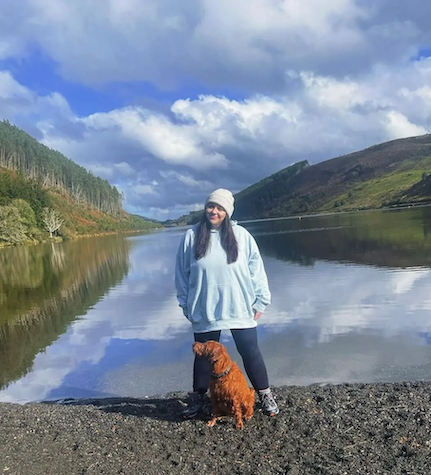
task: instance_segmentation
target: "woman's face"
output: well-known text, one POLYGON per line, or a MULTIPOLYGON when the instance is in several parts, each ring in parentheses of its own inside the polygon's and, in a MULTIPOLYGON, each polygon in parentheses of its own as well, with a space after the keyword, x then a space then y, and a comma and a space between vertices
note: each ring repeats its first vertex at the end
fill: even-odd
POLYGON ((209 202, 205 209, 206 216, 210 224, 213 229, 217 229, 226 217, 226 212, 223 207, 214 203, 209 202))

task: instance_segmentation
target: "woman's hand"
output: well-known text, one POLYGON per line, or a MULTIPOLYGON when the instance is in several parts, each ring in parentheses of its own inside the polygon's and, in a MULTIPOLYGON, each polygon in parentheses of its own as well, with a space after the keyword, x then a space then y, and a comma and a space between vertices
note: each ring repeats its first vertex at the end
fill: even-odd
POLYGON ((256 320, 257 321, 261 316, 262 314, 263 313, 255 310, 253 310, 254 312, 254 320, 256 320))

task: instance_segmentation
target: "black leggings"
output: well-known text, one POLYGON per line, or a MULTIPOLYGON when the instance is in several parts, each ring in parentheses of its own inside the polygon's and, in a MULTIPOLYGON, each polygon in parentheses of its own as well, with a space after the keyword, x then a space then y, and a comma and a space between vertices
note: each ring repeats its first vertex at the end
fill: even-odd
MULTIPOLYGON (((247 329, 232 329, 231 332, 237 349, 243 360, 245 370, 255 390, 261 390, 269 387, 268 377, 266 367, 262 355, 258 346, 256 327, 247 329)), ((208 388, 211 375, 211 369, 207 360, 203 357, 195 356, 193 375, 193 390, 202 393, 206 392, 208 388)), ((195 341, 203 343, 210 340, 219 341, 220 337, 221 331, 214 331, 203 333, 194 333, 195 341)))

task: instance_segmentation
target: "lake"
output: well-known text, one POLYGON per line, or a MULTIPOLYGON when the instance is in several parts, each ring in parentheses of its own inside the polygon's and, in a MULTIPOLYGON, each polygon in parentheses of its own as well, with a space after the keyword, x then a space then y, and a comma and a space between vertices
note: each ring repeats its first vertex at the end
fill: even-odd
MULTIPOLYGON (((54 244, 0 249, 0 401, 22 402, 69 398, 122 396, 139 397, 191 389, 193 331, 177 304, 174 286, 174 260, 184 228, 170 228, 147 235, 96 237, 54 244)), ((258 331, 272 386, 359 382, 431 380, 431 206, 400 210, 363 212, 241 223, 255 236, 262 253, 272 293, 272 304, 259 321, 258 331)), ((229 332, 223 332, 222 338, 233 358, 240 361, 229 332)))

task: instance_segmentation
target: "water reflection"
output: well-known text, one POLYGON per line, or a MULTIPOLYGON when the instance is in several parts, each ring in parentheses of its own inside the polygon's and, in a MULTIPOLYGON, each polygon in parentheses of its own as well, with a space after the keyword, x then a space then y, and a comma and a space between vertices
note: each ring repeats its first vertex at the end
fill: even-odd
POLYGON ((416 210, 366 213, 318 217, 311 220, 278 221, 266 226, 256 222, 250 225, 265 255, 273 296, 273 302, 260 329, 264 336, 264 345, 274 381, 278 384, 308 384, 312 383, 417 380, 431 380, 431 350, 427 336, 431 330, 431 304, 430 239, 431 208, 423 208, 416 210))
POLYGON ((267 254, 282 260, 286 260, 304 265, 312 265, 317 260, 324 260, 391 267, 431 266, 431 207, 424 207, 413 210, 399 210, 353 213, 314 217, 310 219, 294 219, 251 223, 246 225, 256 237, 262 250, 267 254))
POLYGON ((5 249, 0 253, 1 272, 0 279, 0 293, 2 300, 0 319, 0 389, 11 382, 20 378, 31 370, 35 356, 54 342, 65 332, 69 324, 79 316, 85 315, 88 309, 102 298, 108 290, 120 282, 128 272, 128 250, 130 243, 121 239, 110 237, 98 240, 84 239, 79 241, 56 244, 50 243, 40 246, 5 249))
MULTIPOLYGON (((245 224, 256 237, 263 253, 274 301, 257 327, 273 385, 351 381, 431 380, 431 324, 430 207, 405 211, 361 213, 245 224)), ((19 318, 11 305, 7 323, 8 332, 18 322, 28 322, 19 326, 23 332, 20 341, 5 335, 0 346, 9 345, 0 356, 17 362, 26 358, 25 345, 34 345, 23 371, 14 370, 13 379, 21 378, 0 393, 0 400, 15 401, 113 395, 141 397, 173 390, 189 390, 191 383, 191 327, 178 308, 173 285, 174 258, 183 230, 170 229, 159 233, 119 240, 106 252, 102 240, 94 239, 89 250, 63 248, 54 256, 50 249, 36 250, 46 269, 60 269, 55 276, 40 275, 37 265, 21 282, 18 273, 3 295, 14 295, 14 285, 25 287, 17 301, 22 309, 19 318), (24 329, 32 319, 24 318, 30 311, 24 297, 37 284, 43 293, 34 292, 36 298, 63 294, 75 281, 68 274, 77 260, 81 269, 91 266, 91 259, 96 259, 98 272, 75 292, 69 308, 45 312, 50 328, 57 327, 42 344, 31 342, 32 338, 24 329), (13 356, 15 346, 19 347, 20 356, 13 356)), ((240 360, 227 333, 223 338, 234 358, 240 360)), ((42 328, 44 318, 37 318, 41 336, 50 331, 42 328)), ((19 264, 23 270, 34 257, 25 255, 25 264, 19 264)))

